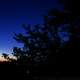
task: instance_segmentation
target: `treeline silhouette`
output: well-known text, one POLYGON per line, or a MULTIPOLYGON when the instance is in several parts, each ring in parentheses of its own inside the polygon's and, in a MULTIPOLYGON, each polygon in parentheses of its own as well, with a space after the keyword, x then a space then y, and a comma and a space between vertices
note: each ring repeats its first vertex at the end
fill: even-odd
MULTIPOLYGON (((17 74, 18 76, 23 78, 23 80, 25 79, 30 80, 34 80, 34 77, 44 76, 67 75, 78 75, 79 70, 80 72, 79 66, 80 60, 79 52, 80 54, 80 30, 79 26, 80 26, 79 21, 79 19, 80 21, 78 12, 79 10, 74 9, 72 1, 71 2, 68 0, 64 0, 67 2, 62 2, 61 0, 62 5, 64 3, 64 10, 52 9, 47 14, 43 16, 44 22, 44 24, 42 25, 36 24, 38 25, 33 26, 22 24, 24 25, 22 25, 25 30, 25 33, 27 34, 24 35, 20 33, 18 34, 15 33, 14 39, 19 42, 23 44, 23 48, 14 47, 12 55, 16 57, 18 59, 16 60, 10 59, 7 54, 3 54, 4 57, 10 61, 11 62, 6 62, 13 66, 15 66, 14 69, 8 68, 11 69, 10 72, 11 73, 15 75, 17 74), (63 36, 61 39, 60 34, 60 32, 63 36), (65 3, 70 3, 70 5, 69 5, 65 3), (67 33, 67 37, 66 39, 66 35, 67 33)), ((74 5, 77 4, 77 1, 75 0, 74 5)), ((7 69, 6 74, 8 71, 7 69)))

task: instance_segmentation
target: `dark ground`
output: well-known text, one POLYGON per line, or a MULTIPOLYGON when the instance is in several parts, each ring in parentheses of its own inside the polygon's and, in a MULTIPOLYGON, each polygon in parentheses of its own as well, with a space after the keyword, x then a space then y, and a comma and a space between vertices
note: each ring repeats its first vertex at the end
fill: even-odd
MULTIPOLYGON (((65 69, 62 68, 64 67, 60 65, 60 66, 58 65, 53 68, 53 65, 52 68, 50 67, 51 68, 47 67, 49 68, 45 67, 41 70, 40 71, 41 67, 40 69, 38 68, 40 70, 36 70, 34 76, 35 80, 39 80, 35 78, 38 76, 40 79, 41 80, 80 80, 80 76, 79 71, 78 69, 70 70, 71 68, 66 66, 66 68, 64 65, 65 69), (59 66, 59 68, 57 67, 59 66)), ((17 66, 14 64, 6 62, 0 62, 0 77, 1 79, 0 80, 4 80, 4 79, 8 80, 6 79, 10 80, 14 79, 15 80, 20 78, 22 80, 27 80, 25 79, 26 77, 21 71, 22 67, 21 66, 17 66)), ((33 79, 28 79, 31 80, 33 79)))

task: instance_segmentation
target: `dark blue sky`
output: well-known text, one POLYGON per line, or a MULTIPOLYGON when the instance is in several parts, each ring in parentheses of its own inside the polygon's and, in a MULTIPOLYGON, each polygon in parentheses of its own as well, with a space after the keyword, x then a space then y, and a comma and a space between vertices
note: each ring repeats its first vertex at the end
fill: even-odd
POLYGON ((7 52, 5 53, 10 53, 13 47, 14 46, 18 46, 16 45, 20 46, 13 38, 13 32, 19 33, 17 32, 23 32, 23 28, 22 30, 21 25, 23 23, 34 25, 32 24, 43 23, 42 17, 43 19, 42 15, 46 13, 47 9, 48 11, 49 9, 54 7, 59 8, 62 6, 60 5, 59 5, 55 2, 58 0, 0 0, 0 53, 7 52))

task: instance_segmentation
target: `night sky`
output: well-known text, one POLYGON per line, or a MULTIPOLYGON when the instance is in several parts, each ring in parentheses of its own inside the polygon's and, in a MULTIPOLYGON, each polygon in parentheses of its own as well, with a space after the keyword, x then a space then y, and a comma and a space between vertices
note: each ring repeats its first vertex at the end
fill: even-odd
POLYGON ((41 24, 43 23, 43 19, 42 15, 46 13, 46 11, 50 9, 55 7, 56 8, 60 8, 58 9, 62 8, 62 5, 57 4, 57 2, 56 2, 57 0, 0 0, 0 53, 10 53, 12 52, 12 48, 15 46, 20 46, 22 45, 18 43, 13 39, 14 33, 13 35, 14 31, 16 33, 20 33, 18 32, 23 33, 24 31, 24 29, 22 29, 21 24, 25 23, 26 24, 30 24, 32 25, 37 24, 41 24))

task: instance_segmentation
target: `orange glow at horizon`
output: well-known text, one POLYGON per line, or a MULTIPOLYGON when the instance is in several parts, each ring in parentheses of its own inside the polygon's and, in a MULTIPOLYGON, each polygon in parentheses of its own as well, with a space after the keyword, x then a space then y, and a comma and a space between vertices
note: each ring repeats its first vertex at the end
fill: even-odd
POLYGON ((4 57, 0 56, 0 61, 7 61, 4 57))
MULTIPOLYGON (((9 61, 6 59, 0 55, 0 61, 9 61)), ((8 56, 11 58, 17 60, 17 58, 13 56, 8 56)))

